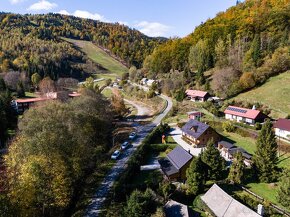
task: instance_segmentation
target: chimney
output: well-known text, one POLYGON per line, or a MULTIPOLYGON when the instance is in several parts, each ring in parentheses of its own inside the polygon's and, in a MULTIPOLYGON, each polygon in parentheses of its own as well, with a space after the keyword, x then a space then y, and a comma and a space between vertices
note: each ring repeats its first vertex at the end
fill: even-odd
POLYGON ((264 215, 265 209, 264 211, 264 206, 261 204, 258 205, 257 213, 262 216, 264 215))
POLYGON ((252 110, 256 110, 256 105, 253 105, 252 110))

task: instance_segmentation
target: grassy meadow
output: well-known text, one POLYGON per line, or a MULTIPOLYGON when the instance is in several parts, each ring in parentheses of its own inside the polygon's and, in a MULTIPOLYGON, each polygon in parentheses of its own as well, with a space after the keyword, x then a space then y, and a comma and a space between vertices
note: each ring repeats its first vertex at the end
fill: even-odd
POLYGON ((93 42, 64 38, 63 39, 73 44, 81 49, 81 51, 85 53, 89 58, 109 71, 116 76, 121 76, 123 73, 128 72, 128 68, 113 58, 104 51, 92 43, 93 42))
POLYGON ((290 71, 281 74, 277 76, 271 78, 263 85, 250 91, 241 94, 234 98, 235 100, 242 101, 247 101, 253 103, 258 102, 269 107, 272 111, 271 116, 275 118, 282 118, 290 114, 290 71))

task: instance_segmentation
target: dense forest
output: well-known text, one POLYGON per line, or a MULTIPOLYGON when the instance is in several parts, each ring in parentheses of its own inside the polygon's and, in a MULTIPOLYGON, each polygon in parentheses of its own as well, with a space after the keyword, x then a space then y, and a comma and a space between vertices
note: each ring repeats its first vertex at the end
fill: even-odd
POLYGON ((165 93, 174 94, 183 85, 209 90, 222 97, 229 97, 252 88, 263 83, 270 77, 286 71, 290 68, 289 42, 290 24, 290 5, 288 0, 246 0, 246 1, 228 9, 227 11, 219 13, 215 18, 209 20, 197 27, 193 33, 182 39, 173 39, 156 48, 153 53, 146 58, 143 65, 143 71, 147 76, 156 77, 163 80, 163 88, 165 93))
MULTIPOLYGON (((91 73, 95 67, 90 67, 93 63, 86 59, 84 55, 70 44, 61 40, 61 37, 65 37, 91 41, 104 49, 121 60, 124 64, 131 65, 141 66, 145 57, 152 52, 154 48, 164 40, 160 38, 151 38, 144 35, 137 30, 133 30, 123 25, 106 23, 93 20, 79 18, 57 14, 35 15, 22 15, 2 13, 0 15, 0 72, 6 72, 10 70, 27 72, 29 78, 33 73, 37 73, 43 77, 48 76, 55 80, 61 77, 72 77, 82 79, 86 77, 86 73, 91 73)), ((98 70, 102 70, 100 66, 98 70)))

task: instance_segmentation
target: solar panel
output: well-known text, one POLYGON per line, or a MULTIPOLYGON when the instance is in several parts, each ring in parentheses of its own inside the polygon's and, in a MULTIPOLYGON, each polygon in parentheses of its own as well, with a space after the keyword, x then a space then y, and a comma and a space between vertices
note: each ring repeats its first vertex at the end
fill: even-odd
POLYGON ((229 107, 228 110, 235 111, 235 112, 244 113, 244 114, 247 113, 247 110, 237 108, 229 107))

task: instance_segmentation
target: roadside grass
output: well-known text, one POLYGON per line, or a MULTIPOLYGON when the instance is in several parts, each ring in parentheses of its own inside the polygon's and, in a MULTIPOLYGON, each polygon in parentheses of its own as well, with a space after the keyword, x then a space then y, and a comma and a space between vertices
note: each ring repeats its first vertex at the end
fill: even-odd
POLYGON ((137 115, 138 111, 137 110, 134 106, 130 104, 125 102, 125 104, 129 111, 129 115, 128 113, 127 118, 133 117, 137 115))
POLYGON ((93 197, 97 189, 107 174, 111 169, 114 166, 115 162, 111 160, 108 159, 108 160, 100 162, 96 165, 96 168, 93 173, 88 176, 84 182, 82 186, 83 189, 82 189, 80 198, 78 200, 74 210, 72 214, 73 217, 80 217, 85 215, 86 210, 90 204, 93 197))
POLYGON ((253 103, 258 102, 269 107, 269 108, 273 110, 270 115, 274 118, 280 118, 284 117, 290 113, 290 76, 290 71, 281 74, 277 76, 271 78, 263 85, 250 91, 241 94, 232 99, 239 101, 244 101, 253 103))
POLYGON ((93 42, 86 41, 63 38, 64 40, 73 44, 80 48, 84 53, 86 53, 89 58, 100 65, 105 68, 116 76, 120 76, 124 73, 128 72, 128 68, 113 58, 104 51, 92 43, 93 42))
POLYGON ((164 122, 167 123, 173 123, 186 122, 188 120, 188 116, 185 114, 178 114, 175 116, 167 117, 164 122))

